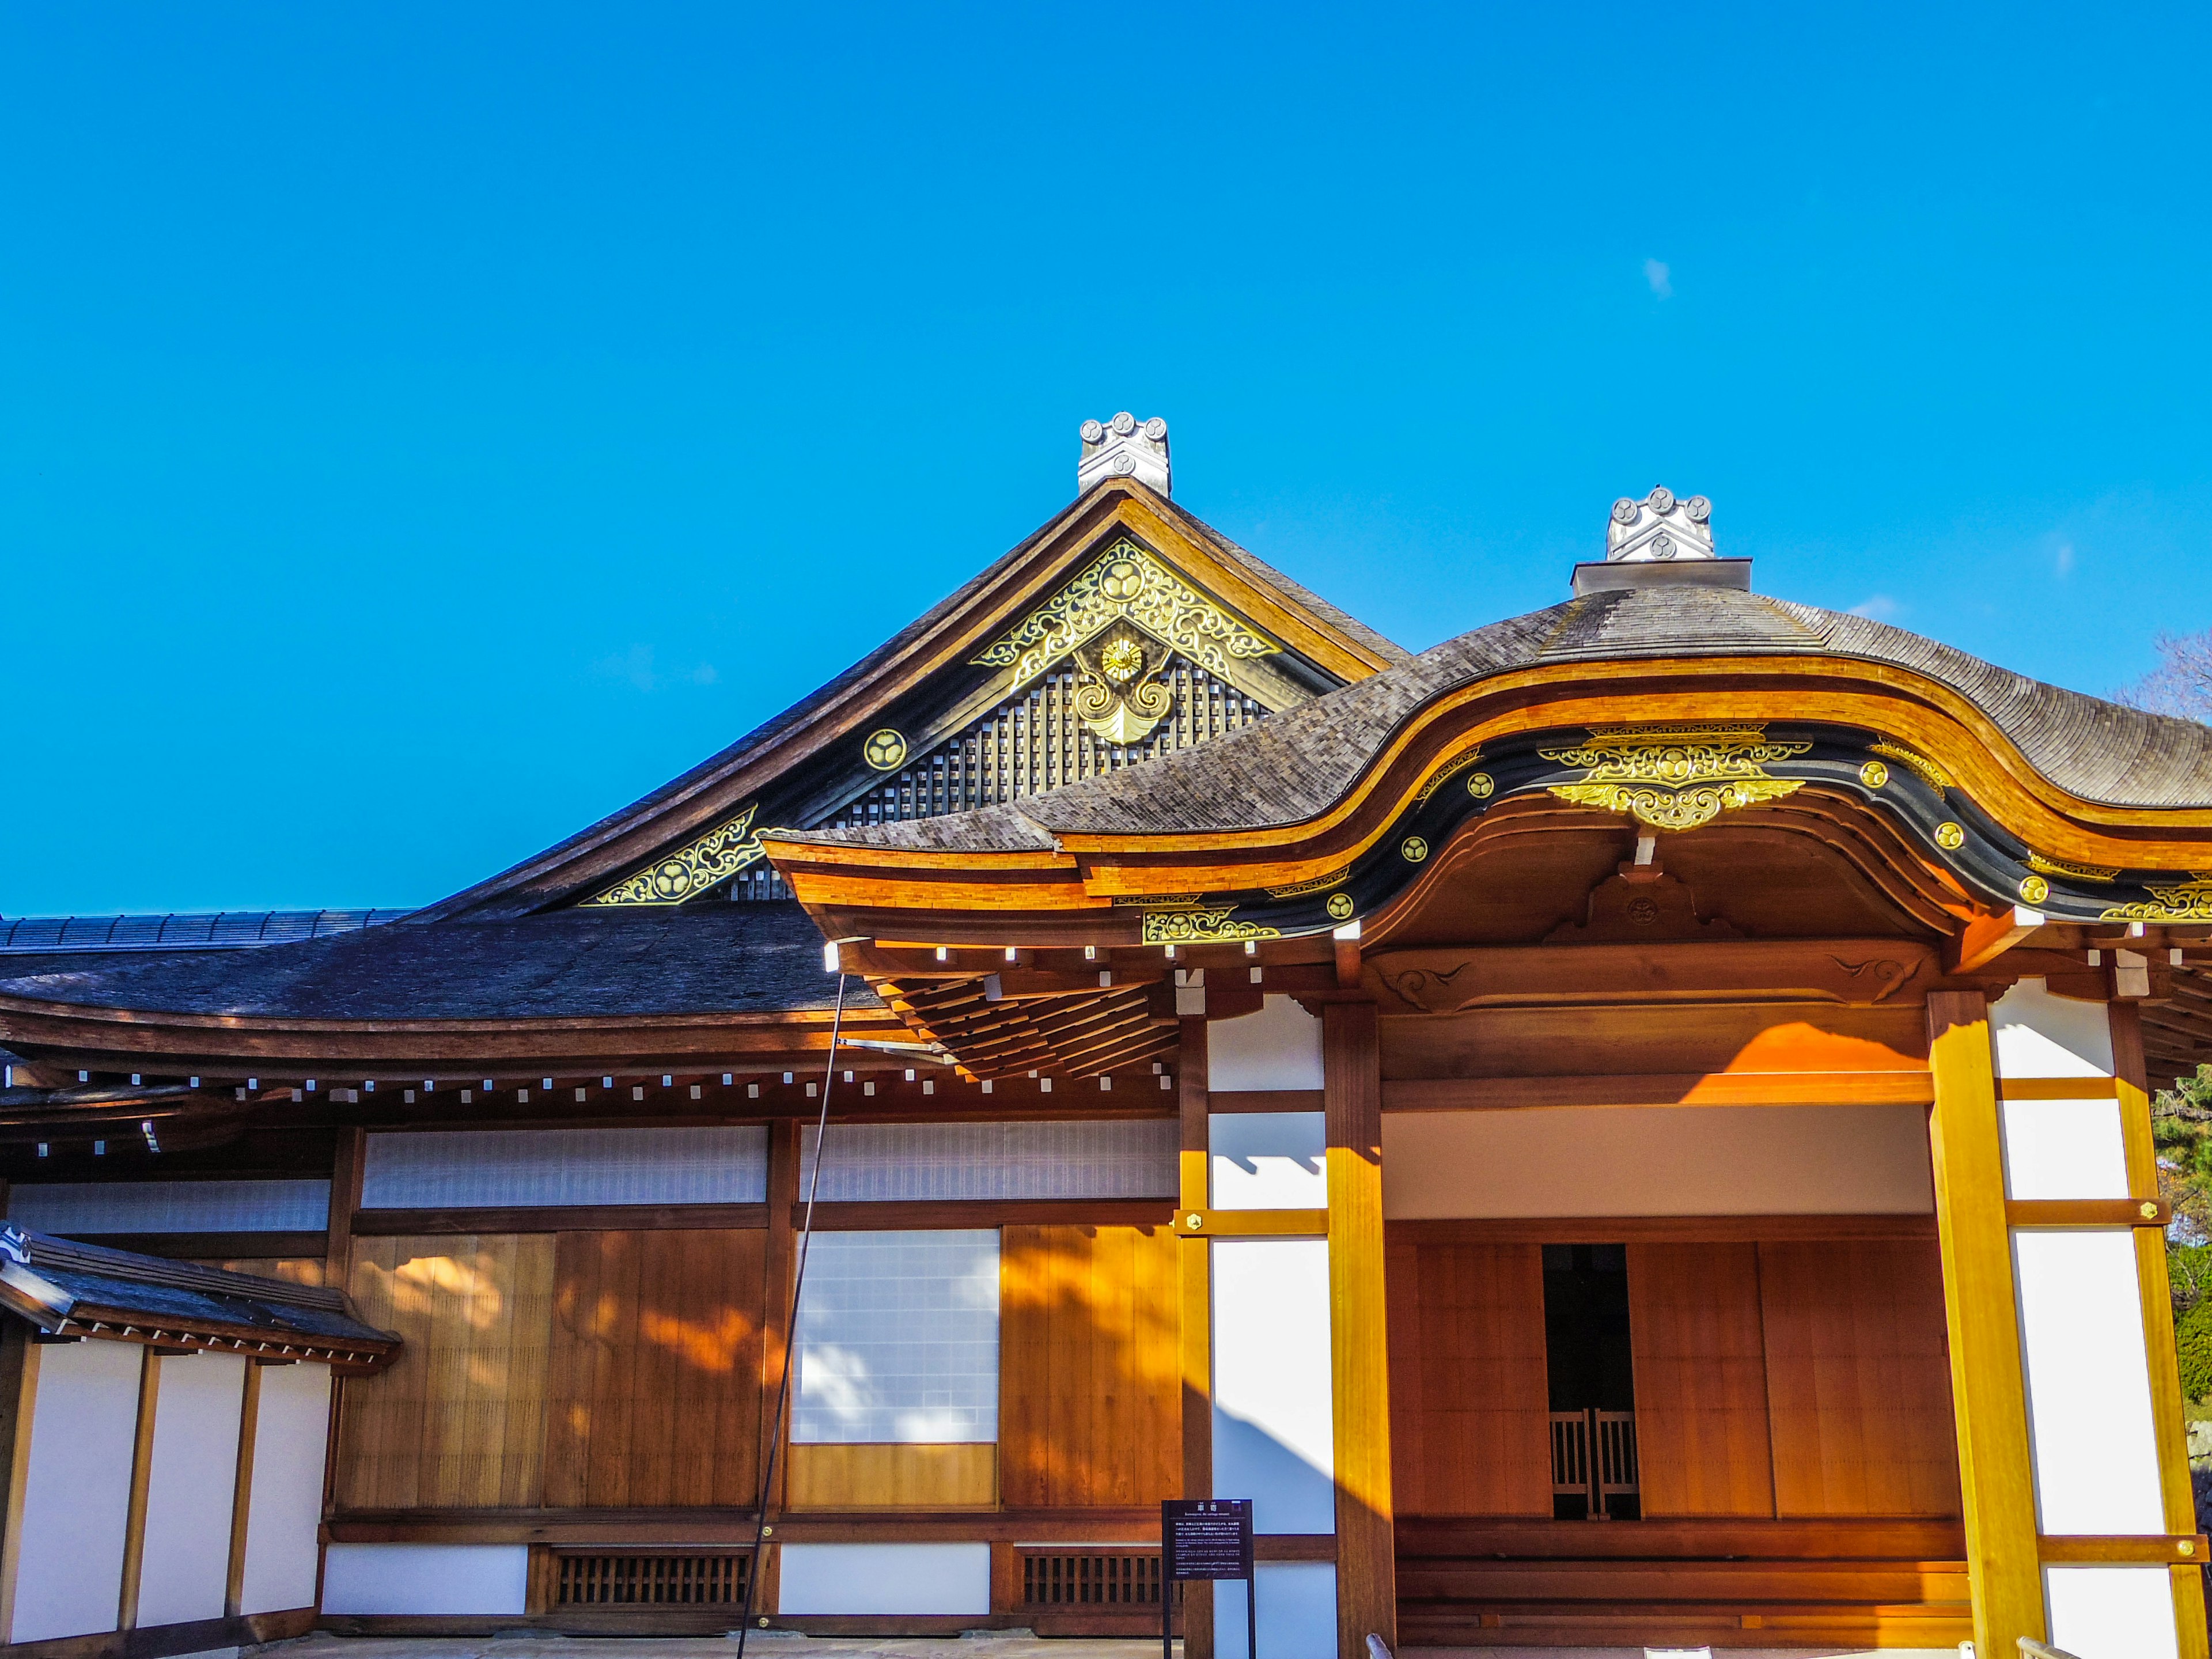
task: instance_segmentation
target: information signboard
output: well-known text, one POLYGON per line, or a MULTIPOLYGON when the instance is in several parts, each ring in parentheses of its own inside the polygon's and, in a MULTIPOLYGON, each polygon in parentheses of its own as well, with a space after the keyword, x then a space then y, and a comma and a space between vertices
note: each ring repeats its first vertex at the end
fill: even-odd
POLYGON ((1164 1500, 1162 1504, 1162 1586, 1164 1659, 1171 1659, 1171 1585, 1182 1581, 1245 1580, 1248 1618, 1248 1659, 1257 1659, 1252 1499, 1164 1500))

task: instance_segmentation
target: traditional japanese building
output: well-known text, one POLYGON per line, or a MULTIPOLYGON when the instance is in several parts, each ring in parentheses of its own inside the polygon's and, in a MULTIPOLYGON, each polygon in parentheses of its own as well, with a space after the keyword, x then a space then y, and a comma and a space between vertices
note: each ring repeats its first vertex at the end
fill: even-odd
MULTIPOLYGON (((0 923, 0 1042, 15 1056, 0 1134, 12 1218, 46 1234, 345 1289, 354 1319, 402 1339, 396 1361, 339 1382, 316 1607, 334 1630, 722 1630, 742 1612, 796 1630, 1157 1632, 1158 1502, 1182 1495, 1255 1500, 1260 1646, 1273 1659, 1406 1644, 1871 1645, 2008 1653, 2026 1635, 2095 1659, 2207 1652, 2147 1095, 2212 1049, 2212 731, 2039 684, 1883 623, 1759 595, 1698 497, 1622 499, 1561 604, 1408 655, 1175 505, 1164 422, 1085 423, 1075 502, 884 647, 689 775, 516 868, 416 914, 0 923)), ((1243 1588, 1189 1586, 1179 1613, 1190 1659, 1244 1654, 1243 1588)))

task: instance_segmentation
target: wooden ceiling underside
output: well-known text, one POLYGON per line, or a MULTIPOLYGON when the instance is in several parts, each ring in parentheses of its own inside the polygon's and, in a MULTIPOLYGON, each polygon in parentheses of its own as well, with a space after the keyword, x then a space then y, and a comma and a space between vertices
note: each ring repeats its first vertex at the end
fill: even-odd
POLYGON ((1079 1076, 1106 1073, 1158 1059, 1174 1049, 1178 1034, 1173 1017, 1155 1014, 1155 988, 1141 985, 1017 998, 994 997, 990 977, 879 982, 874 988, 917 1033, 943 1045, 966 1074, 980 1079, 1024 1075, 1079 1076))

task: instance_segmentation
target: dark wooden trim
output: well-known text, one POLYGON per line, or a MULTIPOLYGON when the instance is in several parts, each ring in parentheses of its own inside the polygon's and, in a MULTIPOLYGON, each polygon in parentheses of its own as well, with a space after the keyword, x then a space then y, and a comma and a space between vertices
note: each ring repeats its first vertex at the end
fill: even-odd
POLYGON ((488 1207, 429 1210, 364 1209, 355 1215, 352 1231, 356 1237, 438 1235, 489 1235, 570 1231, 766 1228, 769 1207, 763 1204, 727 1204, 488 1207))
POLYGON ((1389 1219, 1385 1234, 1395 1243, 1641 1243, 1805 1242, 1936 1237, 1936 1218, 1925 1215, 1747 1215, 1626 1218, 1444 1218, 1389 1219))
POLYGON ((5 1477, 4 1518, 0 1518, 0 1636, 12 1627, 40 1346, 32 1341, 30 1324, 18 1319, 0 1320, 0 1474, 5 1477))
POLYGON ((1208 1109, 1212 1114, 1324 1112, 1326 1097, 1324 1090, 1279 1090, 1276 1091, 1215 1091, 1208 1092, 1208 1109))
POLYGON ((815 1206, 814 1224, 817 1231, 989 1228, 1008 1225, 1091 1225, 1146 1226, 1173 1224, 1176 1216, 1172 1199, 1042 1200, 822 1202, 815 1206))
POLYGON ((1731 1559, 1780 1562, 1865 1559, 1947 1561, 1964 1559, 1963 1524, 1956 1518, 1847 1517, 1666 1517, 1609 1526, 1542 1517, 1401 1515, 1395 1521, 1401 1559, 1599 1560, 1611 1559, 1731 1559))
POLYGON ((2203 1534, 2172 1535, 2039 1535, 2037 1540, 2038 1556, 2044 1564, 2134 1564, 2163 1565, 2201 1566, 2212 1558, 2212 1541, 2203 1534))
POLYGON ((240 1617, 246 1553, 259 1401, 264 1367, 249 1363, 243 1369, 241 1408, 235 1460, 225 1591, 225 1617, 240 1617))
MULTIPOLYGON (((764 1325, 762 1359, 757 1494, 768 1516, 779 1517, 787 1492, 787 1459, 773 1455, 787 1428, 789 1401, 779 1414, 776 1403, 782 1395, 783 1369, 795 1313, 793 1294, 797 1258, 796 1208, 800 1192, 803 1139, 809 1128, 793 1118, 770 1127, 766 1190, 768 1236, 763 1266, 764 1325)), ((754 1593, 756 1605, 762 1605, 757 1585, 754 1593)))
POLYGON ((367 1133, 362 1127, 349 1127, 337 1130, 327 1215, 325 1285, 344 1291, 349 1281, 354 1219, 362 1205, 365 1176, 367 1133))
POLYGON ((1816 1104, 1929 1104, 1934 1087, 1925 1069, 1821 1073, 1731 1073, 1391 1079, 1382 1085, 1384 1112, 1525 1109, 1562 1107, 1779 1106, 1816 1104))
POLYGON ((2147 1199, 2008 1200, 2005 1206, 2008 1224, 2014 1228, 2094 1228, 2137 1227, 2161 1230, 2171 1221, 2170 1207, 2160 1200, 2147 1199))
POLYGON ((110 1233, 73 1233, 62 1236, 79 1243, 131 1251, 168 1260, 191 1261, 268 1260, 326 1257, 328 1234, 319 1231, 249 1231, 244 1232, 110 1233))
MULTIPOLYGON (((750 1545, 755 1517, 749 1509, 517 1509, 465 1510, 361 1510, 341 1513, 326 1523, 331 1542, 407 1542, 628 1547, 750 1545)), ((1041 1544, 1112 1542, 1158 1545, 1158 1507, 980 1510, 811 1512, 782 1516, 776 1522, 777 1541, 1003 1541, 1041 1544)))
POLYGON ((282 1611, 0 1645, 0 1659, 172 1659, 173 1656, 197 1653, 216 1648, 252 1646, 303 1636, 316 1626, 315 1611, 311 1607, 282 1611))
POLYGON ((141 1370, 134 1447, 117 1617, 118 1631, 126 1632, 135 1628, 140 1590, 155 1431, 163 1359, 160 1352, 148 1346, 141 1354, 141 1370))

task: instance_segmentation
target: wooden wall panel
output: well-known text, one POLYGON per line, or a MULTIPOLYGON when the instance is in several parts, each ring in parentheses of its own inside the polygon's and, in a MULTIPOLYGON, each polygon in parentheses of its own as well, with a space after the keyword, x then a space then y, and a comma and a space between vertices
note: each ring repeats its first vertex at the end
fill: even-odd
POLYGON ((1176 1239, 1163 1227, 1008 1226, 1002 1230, 1000 1348, 1000 1483, 1008 1507, 1147 1506, 1181 1491, 1182 1441, 1176 1239))
POLYGON ((1387 1251, 1392 1479, 1401 1516, 1521 1515, 1549 1516, 1552 1512, 1541 1246, 1533 1243, 1407 1243, 1393 1240, 1387 1251))
POLYGON ((1628 1274, 1643 1510, 1647 1516, 1772 1516, 1774 1510, 1759 1277, 1758 1245, 1740 1243, 1628 1244, 1628 1274))
POLYGON ((544 1499, 548 1506, 750 1506, 757 1488, 765 1231, 756 1229, 571 1232, 556 1236, 551 1346, 548 1368, 544 1499))
POLYGON ((997 1501, 998 1448, 988 1443, 806 1443, 788 1447, 787 1504, 792 1510, 852 1510, 991 1508, 997 1501))
POLYGON ((1778 1512, 1784 1516, 1956 1516, 1960 1507, 1940 1257, 1932 1241, 1860 1241, 1832 1243, 1761 1243, 1759 1262, 1778 1512))
POLYGON ((228 1271, 277 1279, 283 1282, 310 1286, 319 1286, 325 1282, 325 1262, 323 1257, 256 1257, 221 1260, 203 1260, 200 1264, 228 1271))
POLYGON ((337 1502, 345 1508, 453 1508, 534 1506, 541 1501, 541 1459, 555 1243, 550 1236, 366 1238, 356 1243, 350 1294, 369 1324, 400 1332, 406 1345, 388 1372, 346 1381, 337 1477, 337 1502))

